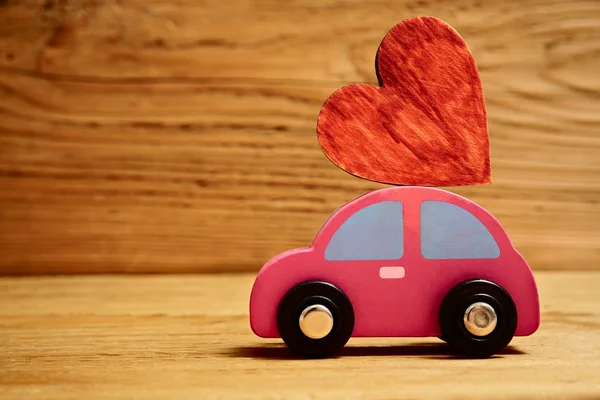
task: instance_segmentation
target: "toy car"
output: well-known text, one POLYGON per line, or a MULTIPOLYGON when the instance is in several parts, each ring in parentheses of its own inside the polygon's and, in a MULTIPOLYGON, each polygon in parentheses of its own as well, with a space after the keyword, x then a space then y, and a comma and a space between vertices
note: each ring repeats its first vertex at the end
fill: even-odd
POLYGON ((470 200, 444 190, 422 187, 391 187, 368 193, 345 204, 332 214, 321 229, 310 247, 287 251, 271 259, 260 271, 253 286, 250 302, 250 321, 253 332, 263 338, 281 337, 291 350, 305 357, 326 357, 337 353, 351 337, 440 337, 457 351, 473 357, 487 357, 500 351, 516 336, 530 335, 537 330, 540 320, 538 292, 531 270, 525 260, 514 248, 506 232, 491 214, 470 200))

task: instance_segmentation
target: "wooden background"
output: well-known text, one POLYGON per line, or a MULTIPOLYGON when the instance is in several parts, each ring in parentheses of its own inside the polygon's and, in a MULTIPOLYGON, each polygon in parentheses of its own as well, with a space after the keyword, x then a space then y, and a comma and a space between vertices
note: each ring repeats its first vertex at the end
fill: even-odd
POLYGON ((492 149, 492 186, 455 189, 495 213, 534 269, 600 269, 600 1, 507 0, 503 1, 352 0, 242 1, 200 0, 82 0, 64 1, 0 0, 0 274, 127 272, 255 271, 274 254, 289 248, 308 245, 326 217, 343 202, 366 191, 383 186, 347 175, 328 161, 319 148, 315 133, 316 117, 323 101, 339 86, 358 81, 375 83, 374 54, 388 28, 413 15, 436 15, 452 25, 466 38, 480 69, 488 108, 492 149))

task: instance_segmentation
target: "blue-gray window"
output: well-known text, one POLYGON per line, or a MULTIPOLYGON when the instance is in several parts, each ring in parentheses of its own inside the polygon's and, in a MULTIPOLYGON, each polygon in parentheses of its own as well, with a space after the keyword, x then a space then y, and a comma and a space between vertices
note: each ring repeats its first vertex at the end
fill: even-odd
POLYGON ((463 208, 449 203, 437 201, 424 201, 421 205, 421 249, 423 257, 427 259, 489 259, 499 257, 500 253, 498 245, 489 231, 477 218, 463 208))
POLYGON ((403 243, 404 232, 403 225, 403 204, 397 201, 385 201, 370 205, 358 211, 347 219, 338 229, 331 239, 325 251, 325 259, 329 261, 375 260, 393 260, 402 258, 404 248, 403 243))

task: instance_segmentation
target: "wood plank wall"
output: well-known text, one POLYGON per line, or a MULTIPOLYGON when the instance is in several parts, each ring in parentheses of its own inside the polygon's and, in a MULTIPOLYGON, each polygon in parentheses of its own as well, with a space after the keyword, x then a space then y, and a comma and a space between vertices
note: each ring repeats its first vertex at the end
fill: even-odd
POLYGON ((454 189, 480 203, 497 216, 534 269, 600 269, 600 1, 517 0, 493 1, 469 0, 292 0, 126 0, 0 0, 0 274, 135 272, 254 271, 277 252, 309 244, 325 218, 345 200, 382 186, 349 176, 330 163, 320 151, 314 130, 321 103, 339 86, 353 82, 375 82, 374 54, 387 29, 413 15, 435 15, 452 24, 466 39, 480 68, 489 115, 492 152, 492 186, 454 189))

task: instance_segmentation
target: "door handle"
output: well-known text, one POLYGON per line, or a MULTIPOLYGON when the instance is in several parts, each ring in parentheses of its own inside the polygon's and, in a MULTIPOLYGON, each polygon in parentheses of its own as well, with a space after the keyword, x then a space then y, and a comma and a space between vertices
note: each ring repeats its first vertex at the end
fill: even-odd
POLYGON ((395 266, 382 266, 379 271, 379 275, 381 279, 400 279, 404 278, 405 274, 405 270, 403 267, 395 266))

